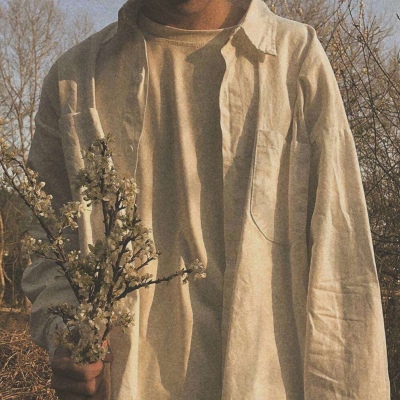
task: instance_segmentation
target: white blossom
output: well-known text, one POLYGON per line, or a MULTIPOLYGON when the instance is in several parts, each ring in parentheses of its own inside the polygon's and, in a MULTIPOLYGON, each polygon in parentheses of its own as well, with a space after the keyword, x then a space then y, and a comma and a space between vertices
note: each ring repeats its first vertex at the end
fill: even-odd
POLYGON ((87 151, 81 152, 86 166, 76 176, 76 187, 82 201, 73 201, 62 206, 56 213, 52 205, 52 196, 44 191, 45 183, 38 181, 38 175, 24 165, 18 156, 4 141, 0 141, 0 165, 3 170, 2 184, 17 191, 31 210, 48 237, 45 241, 27 237, 24 242, 24 249, 34 255, 53 260, 65 276, 74 292, 77 300, 77 305, 64 303, 52 305, 49 309, 50 313, 61 317, 63 324, 59 326, 53 338, 56 343, 70 350, 72 359, 79 363, 87 363, 103 359, 107 351, 106 339, 108 334, 113 327, 129 328, 134 319, 129 310, 121 308, 121 301, 134 290, 163 282, 167 282, 176 277, 182 277, 183 284, 188 281, 189 275, 193 273, 195 280, 206 277, 202 263, 196 260, 184 268, 166 277, 156 278, 145 270, 148 264, 159 257, 150 229, 141 222, 135 201, 138 190, 135 180, 129 177, 120 177, 112 164, 111 137, 94 141, 87 151), (69 241, 65 233, 67 229, 77 229, 79 218, 84 210, 94 203, 101 204, 104 217, 104 237, 89 245, 83 254, 78 250, 67 251, 65 247, 69 241))

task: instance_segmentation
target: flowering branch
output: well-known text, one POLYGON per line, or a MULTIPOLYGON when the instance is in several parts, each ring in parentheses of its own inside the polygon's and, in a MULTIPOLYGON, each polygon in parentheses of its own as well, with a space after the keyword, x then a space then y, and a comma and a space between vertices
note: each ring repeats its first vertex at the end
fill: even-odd
POLYGON ((130 292, 168 281, 180 276, 185 284, 192 273, 195 279, 205 278, 204 266, 198 260, 168 276, 154 279, 150 273, 141 273, 150 262, 157 259, 160 253, 156 250, 150 229, 144 226, 139 217, 135 200, 138 189, 133 178, 121 178, 113 166, 110 145, 112 141, 110 136, 94 141, 87 151, 81 152, 86 166, 77 174, 75 187, 82 197, 83 202, 70 202, 62 206, 57 215, 52 206, 52 196, 43 192, 44 182, 38 182, 38 174, 28 168, 4 142, 0 142, 0 165, 3 171, 3 185, 16 191, 38 220, 47 237, 47 241, 36 240, 32 237, 26 242, 29 252, 53 261, 59 266, 69 283, 78 301, 78 306, 64 303, 51 306, 48 311, 61 318, 65 326, 56 330, 55 341, 71 351, 73 359, 79 363, 87 363, 103 359, 108 349, 103 344, 112 328, 116 326, 127 328, 134 320, 129 310, 122 310, 118 305, 130 292), (66 229, 76 230, 78 226, 77 220, 84 208, 94 203, 101 203, 104 228, 104 237, 89 245, 87 254, 83 256, 78 250, 66 251, 64 246, 68 241, 65 234, 66 229))

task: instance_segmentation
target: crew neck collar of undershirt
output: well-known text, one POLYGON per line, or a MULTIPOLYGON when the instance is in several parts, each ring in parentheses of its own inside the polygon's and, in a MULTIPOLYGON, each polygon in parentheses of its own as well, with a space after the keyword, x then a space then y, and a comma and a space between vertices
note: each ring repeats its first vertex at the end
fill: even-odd
POLYGON ((139 28, 146 34, 150 35, 151 37, 175 42, 185 44, 203 45, 212 41, 212 43, 219 44, 219 42, 226 42, 227 39, 240 25, 220 29, 204 30, 191 30, 174 27, 158 23, 148 18, 140 11, 138 14, 138 18, 137 23, 139 28))

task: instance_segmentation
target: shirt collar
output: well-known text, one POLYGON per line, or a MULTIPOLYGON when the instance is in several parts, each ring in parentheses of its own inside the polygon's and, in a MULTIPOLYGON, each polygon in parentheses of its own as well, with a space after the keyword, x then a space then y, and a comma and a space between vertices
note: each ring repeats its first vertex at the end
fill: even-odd
MULTIPOLYGON (((239 25, 255 48, 267 54, 273 55, 277 55, 276 44, 276 35, 277 17, 262 0, 251 0, 245 15, 239 25)), ((137 15, 142 5, 145 0, 128 0, 119 11, 118 18, 118 32, 128 25, 136 27, 137 15)), ((114 29, 105 39, 104 42, 108 41, 117 33, 114 29)))
POLYGON ((276 43, 276 37, 277 17, 262 0, 251 0, 249 7, 240 25, 248 38, 257 49, 267 54, 277 56, 276 43))

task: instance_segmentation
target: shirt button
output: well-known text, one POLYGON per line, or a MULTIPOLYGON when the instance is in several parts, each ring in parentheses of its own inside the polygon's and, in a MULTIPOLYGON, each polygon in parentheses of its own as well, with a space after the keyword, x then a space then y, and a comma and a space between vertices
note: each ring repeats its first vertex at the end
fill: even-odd
POLYGON ((135 75, 134 78, 134 83, 139 84, 142 82, 143 78, 143 73, 139 73, 135 75))

